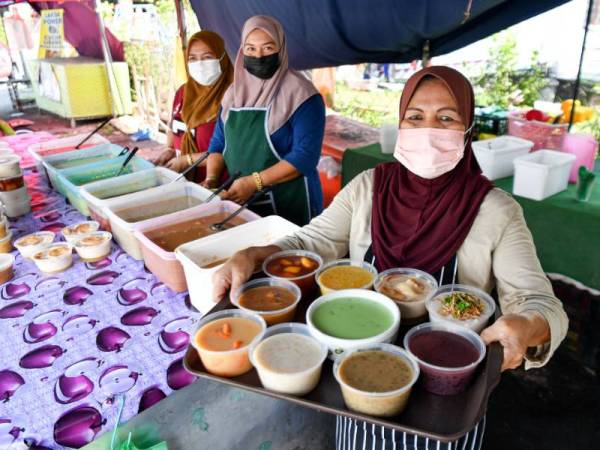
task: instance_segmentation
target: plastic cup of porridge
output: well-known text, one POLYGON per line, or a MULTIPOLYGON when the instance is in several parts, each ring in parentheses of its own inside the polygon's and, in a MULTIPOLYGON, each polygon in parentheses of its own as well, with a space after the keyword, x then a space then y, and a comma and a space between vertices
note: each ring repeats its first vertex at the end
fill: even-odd
POLYGON ((327 347, 312 337, 307 326, 299 323, 283 323, 267 329, 261 340, 250 347, 249 352, 251 363, 256 369, 264 387, 272 391, 295 395, 304 395, 313 390, 319 381, 323 363, 327 356, 327 347))
POLYGON ((426 303, 426 307, 429 313, 430 322, 445 322, 456 325, 466 327, 478 333, 483 330, 494 313, 496 308, 495 302, 493 298, 483 291, 476 288, 465 285, 456 284, 454 285, 446 285, 440 286, 426 303), (448 313, 448 308, 444 308, 445 303, 454 295, 455 301, 460 302, 460 295, 472 296, 477 299, 481 306, 481 311, 478 316, 466 315, 462 318, 461 303, 454 308, 452 313, 448 313))
POLYGON ((301 298, 301 292, 299 287, 291 281, 268 278, 261 278, 245 283, 241 287, 231 294, 231 302, 237 307, 247 312, 260 315, 266 321, 267 325, 272 325, 280 323, 292 321, 296 311, 297 306, 301 298))
POLYGON ((54 241, 55 235, 53 232, 47 231, 41 231, 24 236, 18 239, 14 242, 14 246, 18 249, 23 258, 32 259, 34 254, 35 254, 54 241))
POLYGON ((260 340, 266 328, 266 322, 258 315, 236 309, 232 309, 209 314, 200 320, 198 328, 191 343, 197 351, 202 362, 207 371, 217 376, 234 377, 241 375, 251 370, 252 366, 249 359, 248 352, 249 346, 260 340))
POLYGON ((274 254, 268 257, 263 263, 262 270, 266 275, 275 279, 284 279, 293 282, 300 288, 303 295, 311 293, 316 287, 315 275, 322 266, 323 262, 322 258, 317 254, 313 252, 302 250, 286 250, 274 254))
POLYGON ((371 289, 377 274, 377 270, 373 265, 363 261, 354 261, 350 259, 340 259, 324 265, 316 274, 316 279, 322 294, 325 295, 333 291, 348 289, 371 289))
POLYGON ((369 345, 346 352, 334 362, 333 373, 341 388, 345 404, 351 410, 375 416, 388 417, 400 414, 405 408, 408 402, 412 387, 419 377, 420 369, 416 360, 406 350, 391 344, 382 343, 369 345))
POLYGON ((463 392, 469 385, 478 366, 486 355, 486 346, 478 334, 468 328, 446 323, 434 323, 430 322, 413 327, 405 336, 403 343, 405 349, 417 360, 421 370, 421 378, 423 386, 427 391, 441 395, 453 395, 463 392))
POLYGON ((70 244, 74 246, 79 238, 87 234, 97 231, 99 228, 99 223, 95 221, 84 221, 63 228, 62 233, 66 241, 70 244))
POLYGON ((422 322, 427 318, 426 302, 435 292, 438 286, 436 280, 429 274, 420 270, 408 268, 392 268, 379 273, 374 283, 374 287, 377 292, 387 296, 395 302, 401 310, 402 316, 402 322, 405 324, 414 324, 422 322))

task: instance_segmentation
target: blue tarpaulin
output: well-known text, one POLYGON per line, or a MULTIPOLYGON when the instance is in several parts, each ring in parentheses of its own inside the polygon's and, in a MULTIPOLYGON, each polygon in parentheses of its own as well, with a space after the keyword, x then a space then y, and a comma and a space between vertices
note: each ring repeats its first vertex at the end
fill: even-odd
POLYGON ((190 0, 202 28, 216 31, 224 37, 229 55, 235 55, 239 45, 241 29, 246 19, 257 14, 266 14, 277 18, 285 29, 291 65, 297 69, 335 66, 365 62, 409 62, 422 56, 423 44, 429 39, 430 56, 441 55, 465 46, 526 19, 534 16, 567 2, 569 0, 472 0, 469 19, 463 22, 470 0, 190 0))

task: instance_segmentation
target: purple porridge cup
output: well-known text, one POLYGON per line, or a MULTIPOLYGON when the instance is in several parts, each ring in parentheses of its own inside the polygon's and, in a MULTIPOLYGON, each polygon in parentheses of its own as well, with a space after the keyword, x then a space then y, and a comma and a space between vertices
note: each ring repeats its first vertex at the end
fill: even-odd
POLYGON ((429 322, 415 327, 408 331, 403 341, 404 347, 418 362, 421 370, 421 381, 424 388, 429 392, 440 395, 453 395, 463 392, 469 385, 478 366, 486 355, 486 345, 478 334, 467 328, 445 323, 435 323, 429 322))

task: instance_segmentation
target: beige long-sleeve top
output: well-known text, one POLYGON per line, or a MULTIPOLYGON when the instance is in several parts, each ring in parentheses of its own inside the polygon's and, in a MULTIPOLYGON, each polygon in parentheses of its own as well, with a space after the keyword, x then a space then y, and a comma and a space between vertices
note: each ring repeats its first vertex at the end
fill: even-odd
MULTIPOLYGON (((551 342, 527 352, 525 368, 541 367, 547 362, 566 335, 568 320, 561 303, 554 295, 551 285, 540 265, 530 231, 526 225, 520 205, 507 193, 499 189, 492 189, 485 198, 470 231, 457 254, 458 268, 457 276, 460 283, 477 287, 487 292, 496 287, 503 314, 512 313, 539 312, 547 321, 551 331, 551 342)), ((352 260, 362 260, 371 243, 371 226, 374 170, 368 170, 356 177, 336 196, 332 203, 324 212, 294 234, 274 243, 282 249, 306 249, 320 254, 325 261, 341 258, 349 253, 352 260)))

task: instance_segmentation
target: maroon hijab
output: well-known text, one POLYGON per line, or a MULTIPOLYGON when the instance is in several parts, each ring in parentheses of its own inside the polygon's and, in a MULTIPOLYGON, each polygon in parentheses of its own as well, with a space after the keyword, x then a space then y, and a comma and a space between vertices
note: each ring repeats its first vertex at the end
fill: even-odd
MULTIPOLYGON (((397 162, 378 165, 375 169, 372 220, 372 248, 377 268, 381 270, 396 267, 416 268, 434 274, 453 258, 469 232, 484 198, 493 186, 483 175, 471 148, 471 135, 469 134, 463 158, 452 171, 430 180, 419 177, 397 162)), ((412 96, 423 78, 427 76, 434 77, 442 81, 454 97, 467 129, 472 126, 474 113, 474 95, 470 82, 456 70, 442 66, 432 66, 415 73, 407 82, 400 101, 400 121, 402 120, 412 96)))

